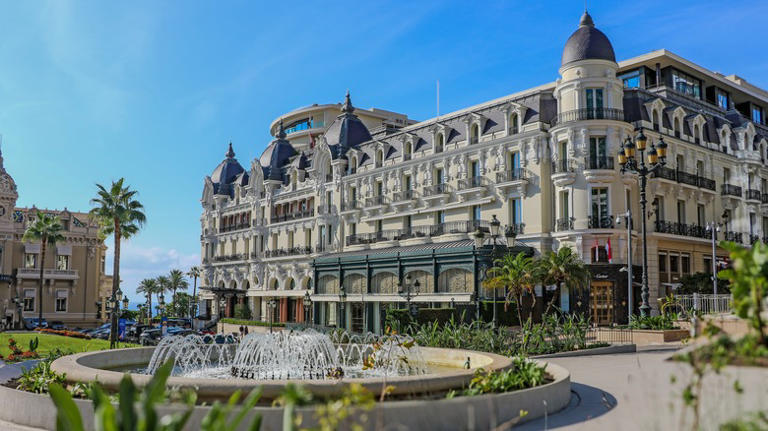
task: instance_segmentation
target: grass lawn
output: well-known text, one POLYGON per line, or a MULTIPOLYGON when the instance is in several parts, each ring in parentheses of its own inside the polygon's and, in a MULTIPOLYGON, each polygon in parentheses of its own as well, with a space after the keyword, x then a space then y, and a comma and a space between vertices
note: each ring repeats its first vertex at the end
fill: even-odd
MULTIPOLYGON (((11 352, 8 346, 8 340, 13 337, 24 351, 29 350, 29 341, 37 337, 39 340, 39 345, 37 351, 43 357, 51 350, 58 348, 64 351, 70 351, 74 353, 78 353, 87 351, 104 350, 109 348, 109 340, 93 339, 89 340, 63 336, 50 334, 42 334, 31 332, 10 333, 9 332, 0 333, 0 353, 6 358, 11 352)), ((129 343, 119 343, 119 347, 136 347, 137 345, 129 343)))

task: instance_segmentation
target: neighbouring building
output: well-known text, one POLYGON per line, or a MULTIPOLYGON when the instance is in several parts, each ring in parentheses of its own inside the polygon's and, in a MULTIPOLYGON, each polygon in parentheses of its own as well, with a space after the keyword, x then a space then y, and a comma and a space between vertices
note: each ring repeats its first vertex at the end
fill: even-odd
POLYGON ((56 215, 60 218, 63 228, 64 241, 47 248, 43 278, 44 282, 42 299, 38 297, 41 259, 41 243, 23 243, 22 237, 27 227, 36 215, 38 208, 34 207, 29 208, 15 207, 18 196, 16 184, 4 166, 0 154, 0 306, 3 310, 3 318, 17 327, 22 318, 37 318, 42 305, 43 318, 50 322, 59 321, 68 327, 91 327, 101 322, 99 316, 100 286, 112 277, 105 275, 105 253, 107 248, 99 235, 99 226, 89 218, 87 213, 43 209, 39 211, 56 215))
MULTIPOLYGON (((284 321, 303 321, 302 297, 310 292, 313 322, 362 330, 380 330, 384 307, 406 303, 403 285, 411 285, 412 301, 422 307, 461 306, 478 309, 491 295, 480 287, 493 245, 474 242, 473 231, 488 232, 490 219, 497 217, 510 239, 500 238, 503 246, 539 254, 562 247, 572 247, 590 267, 593 278, 588 292, 570 292, 545 286, 536 290, 537 303, 553 300, 563 309, 587 311, 595 324, 626 322, 629 309, 626 225, 616 225, 616 217, 630 209, 634 217, 632 233, 635 311, 640 304, 639 186, 635 175, 622 174, 614 158, 625 140, 642 128, 652 144, 663 138, 668 145, 667 164, 648 182, 648 265, 651 306, 658 312, 657 299, 672 291, 684 274, 710 271, 712 255, 707 222, 722 223, 720 238, 747 244, 768 239, 768 126, 765 121, 768 93, 737 76, 722 76, 663 49, 617 63, 611 42, 585 13, 565 46, 557 81, 419 122, 385 111, 355 109, 348 94, 343 104, 305 108, 276 119, 270 127, 275 137, 261 156, 244 167, 236 160, 231 144, 223 161, 205 181, 202 198, 201 238, 204 314, 231 316, 236 303, 247 305, 256 319, 284 321), (322 108, 322 115, 310 116, 304 111, 322 108), (386 113, 385 118, 372 118, 371 111, 386 113)), ((718 248, 717 259, 724 259, 726 253, 718 248)))

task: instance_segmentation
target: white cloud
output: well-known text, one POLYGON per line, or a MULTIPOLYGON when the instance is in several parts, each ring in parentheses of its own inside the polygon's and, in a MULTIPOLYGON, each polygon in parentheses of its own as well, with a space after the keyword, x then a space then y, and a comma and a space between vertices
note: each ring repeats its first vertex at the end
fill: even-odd
MULTIPOLYGON (((130 242, 126 242, 121 245, 120 274, 122 280, 121 289, 129 298, 132 303, 144 302, 136 293, 136 288, 141 280, 166 274, 172 269, 180 269, 185 272, 192 266, 200 264, 200 256, 196 254, 182 254, 176 248, 150 247, 143 247, 130 242)), ((112 273, 113 257, 113 249, 112 244, 108 242, 109 249, 107 255, 107 273, 112 273)))

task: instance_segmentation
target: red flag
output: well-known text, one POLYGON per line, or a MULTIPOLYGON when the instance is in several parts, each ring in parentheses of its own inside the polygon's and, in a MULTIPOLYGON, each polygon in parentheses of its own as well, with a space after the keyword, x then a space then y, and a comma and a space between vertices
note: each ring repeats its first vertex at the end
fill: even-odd
POLYGON ((607 243, 607 254, 608 262, 611 263, 612 263, 612 251, 610 238, 608 238, 607 243))

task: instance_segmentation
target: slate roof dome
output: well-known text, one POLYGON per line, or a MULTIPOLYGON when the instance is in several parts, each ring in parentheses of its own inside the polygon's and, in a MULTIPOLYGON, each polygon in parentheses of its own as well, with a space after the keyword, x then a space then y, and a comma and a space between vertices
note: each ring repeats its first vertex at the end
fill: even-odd
POLYGON ((324 134, 326 141, 330 148, 334 159, 344 156, 349 148, 357 147, 361 143, 369 141, 372 139, 370 132, 360 119, 354 113, 355 109, 351 102, 348 90, 341 108, 341 113, 328 128, 324 134))
POLYGON ((578 29, 571 35, 565 45, 562 56, 561 66, 577 61, 591 59, 609 60, 615 62, 615 54, 611 43, 606 35, 596 28, 590 15, 585 11, 581 18, 578 29))
POLYGON ((244 170, 235 158, 235 154, 233 150, 232 143, 230 142, 225 159, 216 167, 211 176, 211 180, 214 184, 214 188, 217 193, 219 189, 223 189, 219 186, 223 184, 225 185, 232 183, 244 170))
POLYGON ((265 179, 282 180, 282 168, 290 159, 297 154, 295 149, 286 138, 282 119, 281 119, 278 133, 275 140, 270 144, 258 160, 264 169, 265 179))

